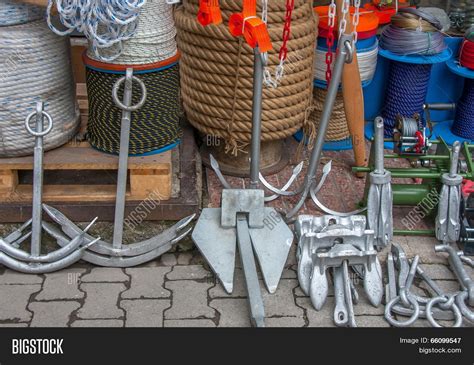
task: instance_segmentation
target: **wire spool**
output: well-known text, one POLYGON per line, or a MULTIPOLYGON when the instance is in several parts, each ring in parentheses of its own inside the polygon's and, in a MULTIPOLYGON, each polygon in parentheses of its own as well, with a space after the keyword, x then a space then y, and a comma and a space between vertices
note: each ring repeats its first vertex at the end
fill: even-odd
MULTIPOLYGON (((340 90, 337 95, 327 132, 325 140, 326 142, 333 141, 340 141, 348 139, 350 135, 347 124, 345 113, 343 97, 340 90)), ((316 136, 316 132, 318 129, 327 93, 328 92, 324 89, 316 87, 313 91, 313 103, 311 112, 308 119, 310 123, 311 127, 310 131, 306 131, 305 135, 308 135, 311 142, 316 136)))
POLYGON ((437 31, 442 28, 441 23, 430 14, 411 8, 400 9, 399 13, 392 17, 392 23, 384 29, 380 39, 381 55, 385 56, 392 60, 390 67, 389 76, 384 105, 381 113, 385 123, 385 133, 386 137, 392 137, 397 115, 404 117, 411 117, 416 114, 423 115, 423 107, 428 91, 428 87, 431 74, 432 64, 443 60, 435 60, 437 54, 445 52, 446 46, 443 35, 437 31))
POLYGON ((94 50, 91 43, 88 52, 88 56, 93 59, 98 60, 109 60, 113 59, 114 64, 134 65, 156 63, 170 58, 176 55, 177 51, 177 47, 175 38, 176 34, 176 29, 173 17, 173 9, 172 5, 167 4, 166 0, 148 0, 139 13, 136 32, 131 38, 108 48, 98 49, 99 57, 94 50), (119 54, 118 58, 113 56, 119 54))
POLYGON ((0 0, 0 26, 7 26, 18 25, 38 20, 44 17, 45 11, 41 7, 22 3, 17 1, 11 0, 0 0))
MULTIPOLYGON (((147 90, 147 99, 143 107, 136 111, 132 112, 130 136, 130 155, 138 155, 158 153, 173 147, 178 143, 182 133, 179 123, 182 114, 179 99, 179 75, 177 57, 158 63, 134 67, 134 74, 144 82, 147 90)), ((94 148, 109 153, 118 154, 120 149, 120 139, 122 111, 114 104, 112 97, 112 88, 116 81, 125 74, 127 65, 113 65, 96 61, 84 54, 84 62, 86 66, 86 81, 89 104, 89 115, 87 131, 87 139, 94 148)), ((133 92, 132 104, 138 103, 141 97, 138 89, 134 87, 133 92)), ((119 100, 124 96, 119 92, 119 100)))
POLYGON ((452 133, 459 137, 469 140, 474 140, 474 79, 466 79, 465 81, 463 93, 460 99, 456 105, 456 109, 455 118, 451 129, 452 133))
POLYGON ((0 157, 6 157, 28 155, 32 154, 35 143, 35 139, 24 129, 24 120, 27 115, 35 110, 36 102, 45 101, 45 110, 52 116, 54 123, 51 133, 44 137, 44 149, 48 150, 62 145, 75 135, 78 127, 80 114, 75 97, 75 86, 71 67, 69 37, 60 37, 51 32, 44 21, 36 21, 29 23, 7 27, 0 27, 0 53, 2 57, 0 72, 0 157))
MULTIPOLYGON (((182 54, 181 65, 181 86, 183 102, 187 117, 191 124, 202 133, 222 138, 235 154, 240 150, 239 146, 248 144, 251 137, 251 131, 253 80, 253 49, 240 38, 234 38, 230 33, 227 26, 228 19, 231 14, 242 11, 242 1, 221 0, 220 5, 224 21, 221 25, 202 27, 196 19, 199 6, 199 0, 185 0, 182 7, 178 8, 175 13, 176 24, 178 29, 178 46, 182 54)), ((291 37, 288 43, 288 57, 285 69, 285 75, 277 88, 263 88, 262 141, 270 141, 283 139, 292 135, 301 128, 305 119, 305 112, 310 104, 312 97, 313 58, 317 33, 317 20, 312 13, 312 0, 295 0, 291 29, 291 37)), ((268 55, 268 67, 273 70, 279 63, 278 52, 281 46, 286 9, 286 0, 273 0, 268 3, 268 29, 274 48, 268 55)), ((261 4, 258 4, 257 14, 261 14, 261 4)))

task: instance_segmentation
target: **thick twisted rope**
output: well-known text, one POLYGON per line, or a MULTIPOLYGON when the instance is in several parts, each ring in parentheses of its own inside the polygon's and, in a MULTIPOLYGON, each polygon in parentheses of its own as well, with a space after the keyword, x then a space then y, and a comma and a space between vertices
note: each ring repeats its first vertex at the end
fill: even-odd
MULTIPOLYGON (((199 0, 185 0, 182 7, 178 8, 175 15, 178 32, 178 45, 182 54, 181 63, 181 86, 183 102, 188 119, 193 126, 203 133, 217 136, 224 139, 235 153, 235 147, 250 142, 251 132, 253 71, 253 51, 248 45, 233 37, 228 30, 226 23, 231 14, 242 10, 242 1, 222 0, 220 4, 224 21, 222 25, 203 27, 196 20, 199 4, 199 0)), ((288 57, 285 69, 285 75, 277 88, 263 88, 262 141, 268 141, 286 138, 300 129, 305 120, 305 113, 311 102, 315 42, 317 35, 317 21, 312 10, 312 0, 296 0, 292 18, 291 37, 288 43, 288 57)), ((268 28, 274 50, 268 54, 268 66, 274 69, 279 63, 278 52, 282 44, 282 35, 286 9, 286 0, 268 1, 268 28)), ((257 6, 259 15, 262 9, 260 1, 257 6)))
POLYGON ((41 19, 44 16, 45 12, 41 7, 32 5, 24 4, 20 2, 12 0, 2 0, 0 3, 0 26, 4 26, 17 25, 22 24, 41 19))
POLYGON ((170 58, 176 55, 177 51, 177 47, 175 38, 176 34, 176 29, 173 17, 173 7, 167 4, 165 0, 147 0, 140 13, 137 19, 137 27, 133 37, 118 44, 100 50, 100 57, 97 56, 92 47, 89 47, 88 56, 99 61, 101 58, 112 59, 116 53, 120 52, 119 56, 113 59, 113 64, 124 64, 128 65, 141 64, 149 64, 159 62, 170 58))
POLYGON ((26 24, 8 27, 0 27, 0 53, 3 57, 0 61, 0 157, 6 157, 33 154, 34 138, 24 129, 24 120, 27 115, 35 110, 36 101, 45 101, 45 109, 52 117, 54 121, 53 129, 44 139, 45 149, 51 149, 66 143, 76 132, 79 122, 79 111, 75 98, 75 88, 69 55, 69 39, 58 36, 51 32, 44 21, 37 21, 26 24))

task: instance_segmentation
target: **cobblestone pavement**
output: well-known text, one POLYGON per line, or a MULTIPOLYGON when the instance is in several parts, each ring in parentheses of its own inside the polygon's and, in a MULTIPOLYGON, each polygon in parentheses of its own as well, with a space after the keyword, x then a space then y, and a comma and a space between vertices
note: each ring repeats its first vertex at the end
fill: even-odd
MULTIPOLYGON (((81 263, 57 273, 41 275, 24 275, 2 268, 0 272, 0 326, 30 327, 102 327, 133 327, 140 326, 163 327, 233 327, 250 326, 242 272, 237 261, 234 294, 227 295, 197 251, 166 253, 160 259, 140 267, 124 269, 100 268, 81 263)), ((316 327, 333 326, 333 298, 331 293, 324 308, 319 312, 314 310, 308 297, 303 294, 299 287, 296 274, 295 246, 293 246, 278 291, 272 296, 263 289, 267 326, 316 327)), ((435 240, 427 238, 407 238, 399 237, 395 240, 402 245, 410 257, 419 253, 424 268, 447 292, 460 289, 445 256, 434 253, 435 240)), ((374 309, 366 300, 361 285, 357 284, 361 299, 355 307, 356 321, 362 327, 388 327, 383 317, 383 306, 374 309)), ((428 296, 427 287, 416 281, 417 291, 428 296)), ((380 257, 383 267, 387 252, 381 252, 380 257)), ((427 322, 419 319, 416 326, 426 326, 427 322)))

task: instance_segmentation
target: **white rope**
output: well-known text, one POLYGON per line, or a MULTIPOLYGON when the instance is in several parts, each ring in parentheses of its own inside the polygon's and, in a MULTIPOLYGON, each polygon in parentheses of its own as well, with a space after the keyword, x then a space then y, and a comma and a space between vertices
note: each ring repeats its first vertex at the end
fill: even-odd
POLYGON ((75 134, 79 125, 79 109, 76 102, 74 85, 69 52, 69 38, 57 36, 49 30, 45 22, 41 20, 11 27, 0 27, 0 53, 2 57, 0 61, 0 157, 6 157, 33 154, 34 138, 26 132, 24 125, 25 117, 35 110, 36 101, 45 101, 45 110, 52 115, 54 123, 52 131, 44 139, 46 149, 55 148, 68 142, 75 134))
POLYGON ((36 20, 38 20, 44 17, 45 11, 40 7, 26 4, 12 0, 0 0, 0 26, 8 26, 22 24, 36 20))
MULTIPOLYGON (((147 64, 159 62, 175 56, 177 52, 177 46, 175 38, 176 34, 176 29, 173 16, 173 6, 168 4, 166 0, 147 0, 138 17, 137 28, 134 36, 122 43, 122 50, 120 56, 114 59, 113 64, 147 64)), ((106 58, 110 58, 117 50, 118 45, 109 48, 100 50, 100 54, 106 58)), ((95 60, 100 60, 90 47, 87 55, 95 60)))
POLYGON ((94 55, 106 63, 115 60, 120 55, 122 47, 122 42, 131 38, 135 33, 137 26, 137 19, 141 9, 145 4, 147 0, 49 0, 47 11, 47 19, 50 29, 59 35, 65 35, 70 34, 74 31, 82 32, 89 39, 94 55), (59 14, 59 19, 66 30, 59 30, 53 25, 51 14, 54 4, 59 14), (100 50, 114 47, 114 52, 107 57, 101 55, 100 50))
MULTIPOLYGON (((376 41, 375 45, 370 48, 369 50, 361 52, 357 51, 357 56, 360 74, 362 82, 372 80, 375 73, 377 64, 378 48, 378 41, 376 41)), ((315 65, 314 68, 315 76, 314 74, 315 79, 322 81, 326 81, 326 66, 325 59, 327 50, 316 49, 315 65)), ((334 60, 331 66, 332 68, 334 65, 334 60)))

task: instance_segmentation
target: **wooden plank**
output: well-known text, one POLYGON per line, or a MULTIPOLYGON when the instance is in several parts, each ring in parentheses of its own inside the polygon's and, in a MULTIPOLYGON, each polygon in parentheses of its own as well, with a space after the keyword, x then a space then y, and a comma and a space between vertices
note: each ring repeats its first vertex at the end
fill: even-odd
MULTIPOLYGON (((46 152, 44 156, 44 170, 113 170, 118 169, 118 156, 108 154, 95 150, 86 142, 76 142, 72 145, 66 145, 56 149, 46 152)), ((156 155, 129 158, 129 169, 139 169, 143 170, 147 169, 156 170, 169 170, 171 163, 171 152, 167 151, 156 155)), ((27 157, 7 158, 0 159, 0 170, 29 170, 33 169, 33 156, 25 156, 27 157)))

